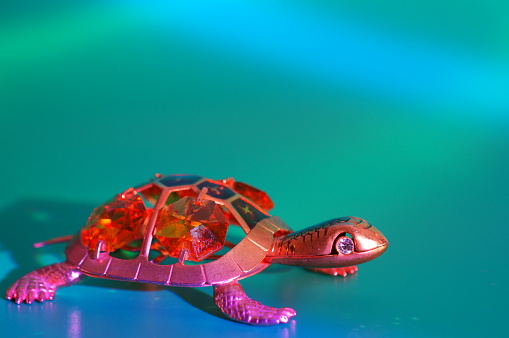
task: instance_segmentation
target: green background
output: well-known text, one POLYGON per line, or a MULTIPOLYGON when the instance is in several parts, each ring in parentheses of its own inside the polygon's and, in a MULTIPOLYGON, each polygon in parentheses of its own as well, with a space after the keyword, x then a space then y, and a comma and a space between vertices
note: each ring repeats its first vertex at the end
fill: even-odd
POLYGON ((318 275, 296 268, 274 267, 242 282, 249 296, 270 305, 295 307, 299 315, 287 325, 266 328, 252 327, 225 320, 211 301, 210 288, 196 289, 165 288, 91 279, 60 291, 55 301, 29 306, 0 301, 0 326, 3 336, 89 337, 94 336, 279 336, 399 337, 506 336, 509 332, 506 326, 509 298, 507 263, 509 177, 509 5, 504 1, 270 1, 235 2, 97 1, 16 1, 0 3, 0 138, 1 146, 0 243, 0 285, 2 290, 31 269, 63 259, 63 245, 32 249, 31 243, 77 231, 94 206, 130 186, 146 181, 155 173, 192 173, 218 179, 231 176, 267 191, 277 205, 273 212, 297 230, 334 217, 351 215, 365 218, 384 232, 391 244, 385 255, 360 267, 359 274, 344 279, 318 275))

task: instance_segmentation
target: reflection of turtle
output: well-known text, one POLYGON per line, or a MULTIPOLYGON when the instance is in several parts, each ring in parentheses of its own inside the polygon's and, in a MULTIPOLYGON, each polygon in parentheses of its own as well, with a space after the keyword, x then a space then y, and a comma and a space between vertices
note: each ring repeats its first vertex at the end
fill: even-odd
POLYGON ((269 325, 286 322, 296 314, 292 308, 273 308, 250 299, 237 281, 261 271, 272 263, 308 267, 323 273, 344 275, 357 271, 355 265, 376 258, 386 250, 388 242, 378 230, 362 219, 350 217, 337 218, 293 233, 280 218, 271 216, 266 212, 274 206, 266 193, 246 184, 229 179, 216 181, 192 175, 156 175, 156 179, 147 184, 127 190, 94 210, 87 223, 72 241, 66 251, 67 260, 35 270, 16 281, 7 291, 7 297, 17 303, 49 300, 53 299, 56 289, 77 282, 82 275, 103 278, 184 287, 214 286, 214 301, 225 315, 237 321, 257 325, 269 325), (226 241, 227 229, 230 224, 238 225, 247 235, 236 245, 226 241))

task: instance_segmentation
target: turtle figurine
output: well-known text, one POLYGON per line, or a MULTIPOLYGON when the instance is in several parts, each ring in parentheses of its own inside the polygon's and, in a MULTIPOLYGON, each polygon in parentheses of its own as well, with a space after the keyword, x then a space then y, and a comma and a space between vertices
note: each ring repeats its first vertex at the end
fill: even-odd
MULTIPOLYGON (((58 288, 76 283, 84 275, 93 277, 170 286, 189 287, 213 286, 214 302, 226 316, 235 321, 255 325, 272 325, 286 322, 297 313, 292 308, 274 308, 253 300, 246 295, 238 281, 264 270, 271 264, 280 264, 305 267, 321 273, 345 276, 358 270, 355 265, 377 258, 387 249, 388 242, 381 232, 363 219, 352 217, 337 218, 294 232, 279 218, 268 213, 274 204, 263 191, 234 179, 214 180, 194 175, 156 175, 148 183, 128 189, 96 208, 78 234, 61 238, 70 242, 66 250, 66 261, 37 269, 18 279, 6 292, 6 297, 16 303, 52 300, 58 288), (240 226, 242 238, 237 245, 225 239, 229 226, 240 226)), ((60 241, 56 239, 41 243, 37 246, 60 241)))

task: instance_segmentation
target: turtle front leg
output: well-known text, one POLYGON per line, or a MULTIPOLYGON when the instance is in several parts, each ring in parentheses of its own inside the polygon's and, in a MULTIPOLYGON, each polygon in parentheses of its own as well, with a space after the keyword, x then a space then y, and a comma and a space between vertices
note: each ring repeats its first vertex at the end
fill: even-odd
POLYGON ((350 267, 329 268, 306 268, 311 271, 329 275, 346 277, 349 274, 353 274, 358 271, 358 270, 357 266, 348 266, 350 267))
POLYGON ((253 325, 273 325, 288 322, 290 318, 296 315, 295 309, 287 308, 276 308, 264 305, 257 301, 253 300, 246 295, 242 287, 237 281, 227 283, 214 286, 214 300, 216 304, 227 317, 240 322, 253 325))
POLYGON ((82 274, 72 265, 66 262, 54 264, 37 269, 20 278, 6 290, 6 298, 19 304, 25 301, 30 304, 35 300, 40 302, 53 299, 57 288, 75 283, 79 280, 82 274))

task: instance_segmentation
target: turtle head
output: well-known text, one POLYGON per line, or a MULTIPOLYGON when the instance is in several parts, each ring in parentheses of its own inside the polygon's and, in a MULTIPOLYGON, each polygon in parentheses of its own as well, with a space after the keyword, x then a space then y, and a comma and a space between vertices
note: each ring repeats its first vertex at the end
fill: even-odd
POLYGON ((388 242, 381 232, 363 219, 352 217, 343 217, 330 220, 305 229, 300 231, 276 238, 269 256, 273 263, 311 267, 342 267, 360 264, 371 260, 381 255, 387 248, 388 242))

